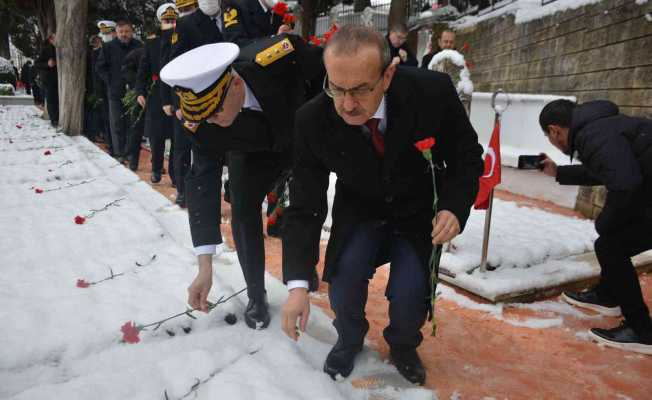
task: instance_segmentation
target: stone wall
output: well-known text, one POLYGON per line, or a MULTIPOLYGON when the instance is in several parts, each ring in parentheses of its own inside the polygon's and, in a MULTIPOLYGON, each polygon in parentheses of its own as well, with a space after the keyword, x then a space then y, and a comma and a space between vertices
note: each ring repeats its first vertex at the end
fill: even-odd
POLYGON ((458 48, 465 42, 472 46, 466 58, 475 66, 471 72, 476 91, 490 92, 502 87, 507 92, 571 95, 576 96, 580 102, 596 99, 608 99, 619 105, 622 112, 631 115, 652 117, 652 0, 640 6, 633 0, 604 0, 599 3, 561 12, 528 23, 514 24, 514 15, 506 15, 481 22, 474 26, 458 30, 458 48))

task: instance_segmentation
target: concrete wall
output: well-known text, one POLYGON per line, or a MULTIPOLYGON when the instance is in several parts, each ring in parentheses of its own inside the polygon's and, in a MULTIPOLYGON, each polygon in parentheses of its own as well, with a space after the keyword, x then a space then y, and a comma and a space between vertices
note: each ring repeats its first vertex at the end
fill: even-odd
POLYGON ((580 102, 596 99, 608 99, 619 105, 624 114, 652 117, 652 20, 652 0, 641 6, 633 0, 604 0, 599 3, 561 12, 523 24, 514 24, 514 15, 506 15, 481 22, 474 26, 458 31, 458 45, 468 42, 472 48, 466 58, 475 65, 471 72, 476 91, 492 92, 499 88, 512 92, 576 96, 580 102))

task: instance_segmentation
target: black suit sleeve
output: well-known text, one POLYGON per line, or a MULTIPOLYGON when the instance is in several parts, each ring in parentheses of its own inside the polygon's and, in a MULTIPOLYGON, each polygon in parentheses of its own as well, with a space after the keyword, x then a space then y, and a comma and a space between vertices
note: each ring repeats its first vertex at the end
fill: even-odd
POLYGON ((472 126, 449 76, 443 75, 443 98, 448 100, 441 132, 446 132, 450 142, 447 147, 448 151, 443 155, 447 168, 442 180, 438 210, 448 210, 456 216, 463 231, 479 187, 479 178, 483 172, 482 149, 478 142, 477 135, 472 126))
POLYGON ((583 165, 570 165, 566 166, 558 166, 556 179, 559 184, 564 185, 598 186, 603 184, 598 177, 594 175, 583 165))
POLYGON ((318 159, 309 143, 309 136, 314 129, 312 125, 314 119, 308 110, 302 109, 297 112, 295 128, 295 155, 292 179, 290 183, 290 206, 285 212, 285 224, 283 228, 283 278, 285 283, 290 280, 303 280, 312 282, 314 287, 316 272, 315 268, 319 260, 319 246, 322 228, 328 211, 327 202, 327 191, 329 183, 329 172, 318 159))
POLYGON ((225 8, 222 15, 224 28, 223 31, 224 41, 235 43, 241 48, 253 43, 255 39, 250 37, 250 35, 247 29, 245 18, 248 18, 245 14, 246 10, 234 2, 225 8))
POLYGON ((104 83, 108 86, 109 84, 110 72, 109 74, 110 68, 110 62, 108 54, 108 44, 105 44, 100 51, 95 69, 97 74, 104 83))
POLYGON ((136 86, 136 90, 137 94, 146 97, 148 96, 148 87, 149 79, 152 74, 152 70, 150 60, 151 56, 149 46, 146 46, 144 53, 140 60, 138 68, 136 86))
POLYGON ((219 156, 193 152, 194 159, 191 170, 186 179, 187 206, 193 247, 222 244, 222 237, 220 228, 221 218, 221 198, 220 194, 221 184, 221 170, 219 166, 219 156))

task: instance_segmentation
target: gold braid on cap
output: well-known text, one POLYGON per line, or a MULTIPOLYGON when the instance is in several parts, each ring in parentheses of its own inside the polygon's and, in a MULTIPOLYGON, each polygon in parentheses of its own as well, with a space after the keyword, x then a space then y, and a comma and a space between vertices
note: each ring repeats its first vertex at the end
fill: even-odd
POLYGON ((99 29, 102 34, 107 34, 113 32, 114 28, 110 26, 105 24, 100 24, 99 29))
POLYGON ((191 6, 196 6, 198 5, 198 1, 196 0, 176 0, 176 4, 177 8, 179 8, 191 6))
POLYGON ((165 12, 161 14, 161 19, 172 20, 176 20, 178 16, 178 14, 175 8, 171 7, 170 7, 165 10, 165 12))
POLYGON ((224 100, 227 88, 233 77, 229 67, 216 82, 200 93, 198 94, 191 90, 176 86, 175 91, 180 99, 180 107, 184 120, 191 122, 201 122, 215 113, 224 100))

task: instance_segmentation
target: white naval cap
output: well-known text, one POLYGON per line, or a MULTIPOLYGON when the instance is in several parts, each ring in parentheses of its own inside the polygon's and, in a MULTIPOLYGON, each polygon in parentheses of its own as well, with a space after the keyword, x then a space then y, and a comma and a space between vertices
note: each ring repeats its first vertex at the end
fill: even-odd
POLYGON ((101 33, 108 33, 116 29, 116 22, 108 20, 102 20, 97 23, 97 26, 101 33))
POLYGON ((176 5, 173 3, 166 3, 158 7, 156 14, 160 23, 164 19, 176 19, 178 15, 178 11, 176 5))
POLYGON ((175 87, 180 87, 191 90, 196 93, 200 93, 216 82, 239 55, 239 48, 235 43, 221 42, 223 43, 208 44, 189 51, 177 57, 167 64, 161 71, 160 76, 163 81, 170 86, 175 87))
POLYGON ((172 87, 180 98, 180 108, 186 120, 195 122, 204 120, 211 116, 224 100, 226 90, 232 78, 230 66, 238 56, 240 52, 239 47, 233 43, 223 42, 201 46, 189 51, 170 61, 160 72, 160 78, 167 84, 172 87))

